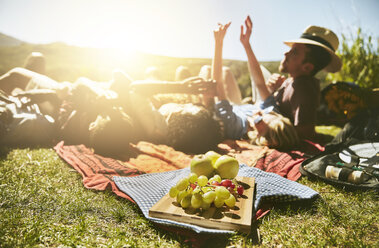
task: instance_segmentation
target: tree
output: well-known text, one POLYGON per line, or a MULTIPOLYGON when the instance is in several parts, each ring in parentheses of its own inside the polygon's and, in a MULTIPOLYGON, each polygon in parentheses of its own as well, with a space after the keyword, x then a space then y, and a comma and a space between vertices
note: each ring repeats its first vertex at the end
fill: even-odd
POLYGON ((340 72, 328 75, 326 80, 335 81, 353 82, 363 88, 369 89, 378 88, 379 86, 379 39, 377 39, 377 45, 375 50, 372 36, 370 36, 366 39, 362 32, 361 28, 358 28, 355 38, 352 34, 349 39, 344 35, 342 35, 342 45, 337 53, 340 57, 342 61, 342 67, 340 72))

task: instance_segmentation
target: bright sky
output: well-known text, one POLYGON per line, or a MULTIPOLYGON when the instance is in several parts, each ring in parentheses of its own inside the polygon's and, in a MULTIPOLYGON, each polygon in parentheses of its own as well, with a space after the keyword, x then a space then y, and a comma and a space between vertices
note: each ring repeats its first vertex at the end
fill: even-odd
POLYGON ((287 48, 282 41, 297 38, 307 26, 312 24, 331 28, 341 39, 341 34, 355 33, 358 27, 362 28, 365 33, 371 35, 375 38, 379 39, 379 0, 214 0, 0 0, 0 32, 31 43, 49 43, 59 41, 69 44, 84 46, 121 48, 126 51, 140 50, 144 52, 177 57, 200 57, 211 58, 213 54, 213 35, 212 30, 216 28, 218 22, 224 23, 232 21, 224 43, 224 58, 247 60, 239 40, 240 26, 248 14, 251 16, 254 24, 252 41, 253 47, 259 60, 263 61, 274 60, 280 60, 287 48))

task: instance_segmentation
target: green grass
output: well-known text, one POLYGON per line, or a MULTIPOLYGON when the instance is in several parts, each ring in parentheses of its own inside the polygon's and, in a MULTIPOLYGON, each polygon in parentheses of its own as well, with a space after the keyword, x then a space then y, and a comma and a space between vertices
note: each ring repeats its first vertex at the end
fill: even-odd
MULTIPOLYGON (((0 247, 185 247, 190 246, 186 238, 160 229, 144 218, 137 205, 117 196, 112 191, 95 191, 84 188, 81 176, 67 164, 60 159, 53 149, 0 149, 0 247)), ((318 181, 311 181, 307 178, 301 178, 299 182, 312 188, 319 192, 321 197, 310 206, 297 207, 275 206, 269 214, 254 224, 258 229, 260 235, 246 235, 242 234, 213 236, 205 243, 204 247, 366 247, 379 247, 378 228, 379 220, 378 194, 373 192, 349 192, 318 181)), ((42 52, 47 58, 47 75, 58 81, 75 81, 78 77, 85 76, 98 81, 106 81, 110 79, 113 68, 119 67, 136 79, 144 79, 144 71, 148 66, 159 65, 164 80, 172 80, 177 66, 184 65, 190 68, 192 75, 196 75, 202 65, 211 63, 211 59, 182 58, 182 59, 142 54, 131 60, 107 50, 81 48, 55 43, 56 44, 38 45, 26 44, 18 46, 0 48, 0 75, 17 66, 22 66, 27 55, 34 51, 42 52)), ((230 67, 237 79, 244 97, 250 94, 250 79, 246 62, 242 61, 225 60, 224 64, 230 67)), ((333 126, 318 126, 316 130, 320 133, 335 136, 341 129, 333 126)), ((279 61, 262 63, 273 72, 277 70, 279 61)), ((325 73, 319 76, 324 81, 325 73)))
MULTIPOLYGON (((60 159, 53 149, 3 149, 0 162, 0 247, 78 247, 186 247, 190 245, 183 237, 161 230, 144 218, 137 206, 125 199, 118 197, 110 191, 95 191, 84 188, 81 176, 67 164, 60 159)), ((296 208, 285 206, 277 206, 266 216, 256 223, 260 234, 259 241, 255 235, 236 234, 211 237, 206 243, 204 247, 253 247, 257 246, 270 247, 378 247, 378 194, 371 192, 349 192, 318 181, 311 181, 307 178, 301 178, 299 182, 320 192, 321 198, 311 206, 296 208)))
POLYGON ((181 239, 155 229, 153 225, 145 219, 136 205, 115 195, 109 191, 102 192, 89 190, 83 187, 80 175, 67 164, 60 159, 52 149, 13 149, 0 162, 0 246, 4 247, 59 246, 83 246, 90 247, 109 246, 152 247, 156 246, 171 247, 183 242, 181 239))
POLYGON ((378 217, 379 209, 377 203, 378 199, 378 195, 372 192, 348 192, 320 182, 311 181, 306 178, 301 178, 299 182, 312 188, 319 192, 322 198, 316 201, 311 208, 301 208, 296 210, 285 207, 274 209, 268 218, 264 218, 260 224, 262 239, 262 244, 269 246, 269 247, 281 244, 285 247, 373 247, 377 247, 378 243, 378 217))

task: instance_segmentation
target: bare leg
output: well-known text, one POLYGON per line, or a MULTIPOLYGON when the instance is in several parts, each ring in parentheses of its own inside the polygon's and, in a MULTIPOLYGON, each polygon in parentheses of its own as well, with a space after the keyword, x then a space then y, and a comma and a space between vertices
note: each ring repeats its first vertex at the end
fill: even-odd
POLYGON ((175 81, 181 81, 186 79, 192 76, 191 75, 191 74, 188 67, 184 66, 179 66, 176 70, 175 77, 175 81))
POLYGON ((211 79, 211 69, 212 69, 210 65, 205 65, 203 66, 202 66, 199 73, 199 77, 204 78, 202 79, 207 80, 211 79))
POLYGON ((162 80, 161 74, 159 69, 158 68, 154 66, 149 66, 151 67, 146 68, 145 73, 146 79, 157 80, 162 80))
POLYGON ((18 88, 22 90, 24 90, 31 79, 33 78, 34 72, 27 70, 26 69, 17 67, 9 71, 0 77, 0 90, 2 90, 6 93, 10 95, 14 89, 18 88))
POLYGON ((0 89, 4 91, 5 93, 10 94, 17 88, 22 90, 41 89, 50 89, 54 90, 61 89, 63 85, 44 75, 22 68, 18 67, 11 70, 5 74, 0 77, 0 89))
POLYGON ((39 52, 32 52, 27 58, 24 65, 24 68, 44 75, 46 72, 46 68, 45 70, 46 64, 45 58, 43 54, 39 52))
MULTIPOLYGON (((259 102, 261 99, 257 88, 255 83, 253 79, 252 78, 251 85, 251 89, 252 93, 251 98, 252 96, 252 102, 255 103, 259 102)), ((261 65, 260 65, 263 75, 265 82, 267 83, 271 75, 270 71, 266 70, 268 69, 261 65)))
POLYGON ((126 97, 128 97, 129 93, 129 88, 130 84, 134 81, 130 76, 122 71, 122 70, 117 69, 113 71, 112 76, 113 77, 110 83, 110 89, 116 92, 121 98, 126 97))
POLYGON ((223 69, 223 80, 224 86, 226 93, 227 99, 231 102, 235 104, 242 104, 242 97, 240 89, 236 80, 234 76, 229 67, 224 66, 223 69))

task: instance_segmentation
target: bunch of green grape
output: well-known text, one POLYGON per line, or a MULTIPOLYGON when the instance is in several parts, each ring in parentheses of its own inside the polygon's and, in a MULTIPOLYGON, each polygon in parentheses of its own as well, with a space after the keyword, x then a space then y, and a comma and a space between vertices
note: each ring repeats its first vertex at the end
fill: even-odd
POLYGON ((216 207, 219 208, 225 205, 230 208, 234 207, 236 203, 236 198, 243 195, 244 188, 238 184, 236 180, 226 179, 223 180, 218 174, 209 179, 204 175, 197 176, 195 172, 186 177, 179 180, 176 185, 170 188, 169 197, 176 198, 176 202, 183 208, 191 207, 195 209, 200 209, 206 210, 210 208, 212 204, 216 207))

